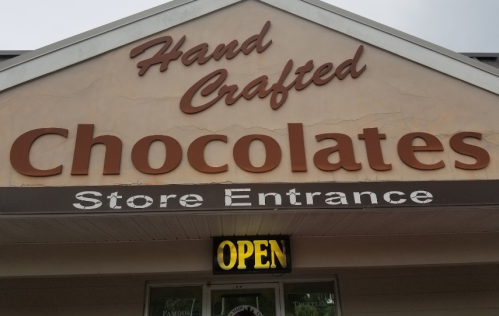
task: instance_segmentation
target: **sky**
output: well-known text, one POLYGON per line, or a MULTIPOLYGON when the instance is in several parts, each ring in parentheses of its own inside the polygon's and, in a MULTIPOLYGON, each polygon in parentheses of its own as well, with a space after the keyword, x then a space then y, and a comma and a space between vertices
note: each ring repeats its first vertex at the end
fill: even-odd
MULTIPOLYGON (((329 3, 378 22, 457 52, 478 52, 499 53, 499 0, 335 0, 325 0, 329 3)), ((33 50, 136 13, 169 1, 163 0, 5 0, 0 0, 0 50, 33 50)), ((215 0, 200 0, 204 1, 217 1, 215 0)))

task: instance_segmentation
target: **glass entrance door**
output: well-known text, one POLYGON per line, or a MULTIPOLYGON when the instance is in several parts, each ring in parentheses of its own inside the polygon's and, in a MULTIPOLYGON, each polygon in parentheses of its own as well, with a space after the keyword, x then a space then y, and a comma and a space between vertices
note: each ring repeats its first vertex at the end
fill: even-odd
POLYGON ((210 287, 210 307, 207 309, 211 312, 211 316, 280 316, 280 304, 279 285, 276 283, 264 283, 262 284, 242 284, 220 285, 214 285, 210 287))

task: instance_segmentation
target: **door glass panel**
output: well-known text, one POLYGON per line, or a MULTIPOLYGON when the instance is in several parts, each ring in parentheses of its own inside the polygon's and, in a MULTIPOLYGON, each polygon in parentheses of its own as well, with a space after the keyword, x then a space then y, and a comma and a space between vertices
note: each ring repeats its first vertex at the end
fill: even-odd
POLYGON ((271 288, 266 289, 241 289, 219 290, 213 290, 211 293, 211 302, 212 316, 275 316, 276 310, 275 293, 275 289, 271 288))
POLYGON ((201 316, 202 306, 202 287, 198 286, 193 286, 189 287, 164 287, 160 288, 150 287, 149 316, 201 316))
POLYGON ((285 305, 285 312, 286 316, 337 316, 337 302, 335 301, 334 286, 334 282, 318 282, 316 283, 287 283, 283 284, 285 305))

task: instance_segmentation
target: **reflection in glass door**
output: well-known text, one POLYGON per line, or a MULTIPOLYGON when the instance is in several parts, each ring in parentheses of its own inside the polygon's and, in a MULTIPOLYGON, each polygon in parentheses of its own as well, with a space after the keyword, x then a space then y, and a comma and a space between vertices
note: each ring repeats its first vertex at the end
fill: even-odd
POLYGON ((270 283, 272 284, 253 284, 231 285, 215 285, 211 286, 211 296, 210 305, 211 316, 276 316, 280 315, 279 288, 278 284, 270 283))
POLYGON ((155 284, 147 286, 147 301, 144 316, 341 316, 338 295, 337 284, 334 279, 328 280, 294 280, 269 283, 227 284, 208 285, 210 284, 184 285, 180 286, 155 284))

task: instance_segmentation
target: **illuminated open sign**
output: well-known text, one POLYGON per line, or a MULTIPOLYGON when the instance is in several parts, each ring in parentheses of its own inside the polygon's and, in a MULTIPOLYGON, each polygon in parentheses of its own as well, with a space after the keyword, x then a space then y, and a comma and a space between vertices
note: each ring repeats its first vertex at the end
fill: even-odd
POLYGON ((246 236, 242 237, 215 237, 213 240, 213 274, 236 273, 284 273, 291 272, 291 261, 289 241, 289 236, 246 236))

